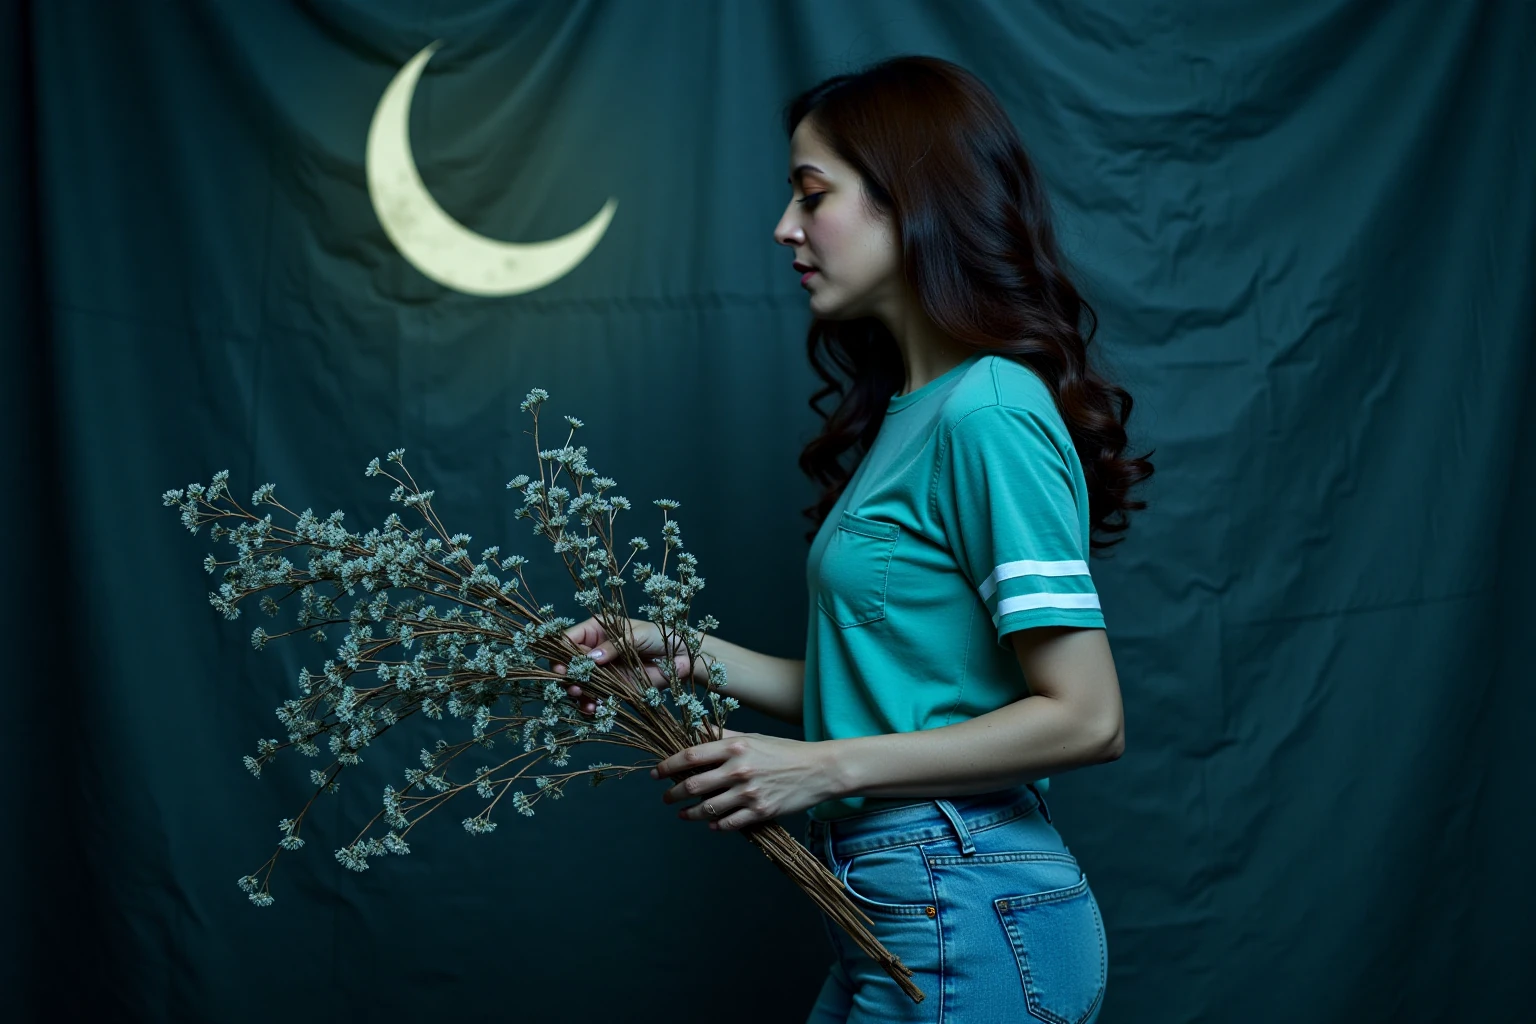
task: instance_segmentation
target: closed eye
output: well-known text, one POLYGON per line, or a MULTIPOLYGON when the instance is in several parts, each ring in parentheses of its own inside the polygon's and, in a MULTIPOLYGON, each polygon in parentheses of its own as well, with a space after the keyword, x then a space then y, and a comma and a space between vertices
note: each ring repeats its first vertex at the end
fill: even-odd
POLYGON ((821 197, 824 193, 812 193, 795 202, 802 204, 809 204, 808 208, 814 209, 821 197), (817 203, 812 203, 811 200, 816 200, 817 203))

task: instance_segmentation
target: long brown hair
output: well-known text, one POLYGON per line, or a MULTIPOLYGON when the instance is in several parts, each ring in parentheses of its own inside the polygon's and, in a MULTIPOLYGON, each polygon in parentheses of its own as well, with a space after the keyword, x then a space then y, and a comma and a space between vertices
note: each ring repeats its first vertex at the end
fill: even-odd
MULTIPOLYGON (((818 136, 861 176, 865 200, 895 221, 904 274, 926 314, 948 335, 970 349, 1003 355, 1031 367, 1049 386, 1084 470, 1089 497, 1090 549, 1102 549, 1120 543, 1092 537, 1127 530, 1126 511, 1147 507, 1127 494, 1155 471, 1147 458, 1123 458, 1132 399, 1127 390, 1105 381, 1088 366, 1087 347, 1097 327, 1097 316, 1067 277, 1039 176, 1000 102, 980 80, 956 64, 933 56, 905 55, 886 59, 857 73, 832 76, 793 98, 783 111, 787 136, 809 115, 818 136)), ((823 488, 818 500, 801 512, 812 520, 806 539, 812 539, 880 429, 890 396, 904 384, 904 368, 895 338, 878 318, 865 317, 842 321, 814 319, 807 335, 807 354, 823 385, 809 400, 824 426, 799 454, 799 467, 823 488), (830 413, 821 408, 827 398, 836 398, 830 413)))

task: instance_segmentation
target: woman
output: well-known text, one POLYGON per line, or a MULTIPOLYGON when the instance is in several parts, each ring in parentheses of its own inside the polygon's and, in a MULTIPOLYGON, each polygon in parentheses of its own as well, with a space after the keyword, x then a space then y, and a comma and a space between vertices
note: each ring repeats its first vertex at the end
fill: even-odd
MULTIPOLYGON (((1126 530, 1127 491, 1153 473, 1148 460, 1123 458, 1131 397, 1090 371, 1085 354, 1095 318, 1064 273, 1040 181, 1002 107, 986 87, 957 65, 931 57, 903 56, 815 85, 786 108, 792 199, 773 236, 792 251, 813 315, 807 354, 826 385, 811 400, 824 424, 799 461, 823 491, 811 509, 810 610, 805 661, 770 657, 708 635, 702 651, 727 665, 730 695, 762 712, 805 727, 805 742, 733 731, 661 761, 653 778, 713 765, 665 792, 668 803, 698 798, 678 815, 724 831, 808 810, 807 844, 874 921, 874 934, 907 965, 929 998, 918 1005, 824 917, 836 958, 809 1018, 813 1022, 1036 1020, 1080 1024, 1098 1017, 1107 978, 1106 936, 1093 891, 1053 824, 1044 796, 1049 774, 1119 758, 1124 742, 1119 687, 1087 556, 1110 543, 1089 536, 1126 530)), ((632 619, 633 641, 648 658, 664 657, 654 624, 632 619)), ((601 661, 605 637, 592 619, 567 634, 601 661)))

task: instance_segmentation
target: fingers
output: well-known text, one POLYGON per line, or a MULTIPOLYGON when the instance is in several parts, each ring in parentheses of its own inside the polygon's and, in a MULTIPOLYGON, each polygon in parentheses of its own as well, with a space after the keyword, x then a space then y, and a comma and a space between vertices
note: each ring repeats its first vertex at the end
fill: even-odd
POLYGON ((724 813, 709 822, 710 830, 725 831, 741 828, 760 819, 757 813, 745 807, 736 809, 734 813, 724 813))
MULTIPOLYGON (((640 667, 650 685, 659 687, 667 685, 666 677, 654 657, 653 646, 659 648, 659 634, 651 624, 642 620, 630 620, 626 632, 636 637, 629 645, 633 654, 640 654, 640 667)), ((566 629, 564 636, 592 658, 595 664, 606 665, 613 663, 615 652, 600 622, 594 617, 566 629)), ((567 687, 567 692, 584 714, 595 715, 596 705, 593 700, 580 700, 583 691, 579 685, 573 683, 567 687)), ((568 663, 551 659, 550 667, 554 674, 563 676, 568 674, 568 663)), ((679 677, 687 672, 687 654, 674 658, 674 668, 679 677)), ((619 661, 632 665, 626 654, 619 661)))
MULTIPOLYGON (((564 636, 583 651, 588 651, 593 647, 603 642, 605 638, 601 624, 594 617, 564 630, 564 636)), ((551 660, 551 666, 562 672, 564 671, 564 663, 551 660)))
POLYGON ((758 820, 760 814, 753 809, 744 793, 737 788, 719 793, 704 796, 698 803, 679 811, 678 818, 685 820, 699 820, 707 822, 711 830, 726 831, 739 828, 758 820))
POLYGON ((679 819, 706 821, 712 823, 718 821, 743 808, 745 802, 733 792, 728 792, 707 796, 695 805, 682 809, 678 815, 679 819))
POLYGON ((722 768, 687 778, 663 793, 663 801, 670 804, 698 797, 701 803, 684 809, 679 817, 701 819, 710 817, 702 808, 703 802, 709 802, 715 811, 721 814, 740 805, 739 797, 727 792, 734 782, 722 768))
MULTIPOLYGON (((564 630, 564 636, 583 651, 588 653, 595 646, 601 644, 605 639, 603 628, 595 616, 564 630)), ((566 663, 551 659, 550 666, 555 673, 563 675, 568 671, 566 663)))
MULTIPOLYGON (((690 656, 686 653, 674 658, 675 671, 679 678, 689 678, 689 668, 690 656)), ((692 659, 693 669, 693 675, 697 681, 701 682, 705 679, 704 667, 701 659, 696 657, 692 659)))
POLYGON ((602 626, 594 616, 565 630, 565 636, 574 643, 584 648, 589 648, 602 642, 605 638, 602 626))
POLYGON ((595 714, 595 702, 588 700, 580 700, 582 692, 580 686, 576 684, 571 684, 568 688, 568 693, 571 698, 578 701, 580 709, 583 713, 590 715, 595 714))
MULTIPOLYGON (((652 778, 660 778, 725 762, 735 754, 743 752, 744 746, 721 740, 713 740, 687 748, 666 758, 651 770, 652 778)), ((694 778, 720 778, 710 771, 694 778)))

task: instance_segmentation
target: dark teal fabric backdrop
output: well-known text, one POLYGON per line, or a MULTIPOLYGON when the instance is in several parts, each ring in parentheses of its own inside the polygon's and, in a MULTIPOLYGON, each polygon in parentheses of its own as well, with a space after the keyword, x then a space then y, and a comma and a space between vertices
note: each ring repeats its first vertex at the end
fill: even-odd
MULTIPOLYGON (((10 494, 9 910, 11 997, 31 1019, 182 1021, 799 1021, 831 958, 812 907, 742 839, 676 820, 648 779, 583 790, 487 837, 468 837, 452 815, 361 875, 333 860, 416 753, 411 738, 366 759, 274 877, 275 907, 253 909, 234 881, 259 865, 309 788, 306 759, 281 756, 258 782, 241 767, 310 650, 250 647, 251 619, 225 623, 207 604, 206 534, 191 539, 159 494, 227 467, 237 496, 271 480, 293 508, 344 509, 354 530, 381 523, 392 506, 364 464, 402 446, 451 527, 551 568, 503 485, 536 464, 517 402, 536 385, 585 423, 592 464, 636 503, 631 532, 657 534, 650 498, 673 497, 724 637, 780 656, 801 657, 806 599, 798 452, 813 430, 805 296, 771 232, 789 196, 779 105, 819 78, 904 51, 959 61, 998 91, 1049 183, 1084 292, 1103 317, 1094 358, 1134 395, 1133 450, 1156 449, 1157 475, 1125 544, 1093 567, 1126 700, 1127 750, 1121 761, 1053 779, 1056 821, 1092 881, 1108 922, 1111 964, 1104 1023, 1513 1020, 1532 999, 1531 661, 1536 242, 1536 7, 1520 1, 1262 3, 742 0, 736 2, 8 1, 3 123, 8 366, 2 395, 15 485, 10 494), (411 110, 410 137, 426 187, 459 223, 494 240, 551 240, 618 202, 602 240, 570 273, 536 291, 490 298, 436 284, 400 255, 371 204, 363 164, 370 117, 393 76, 436 39, 411 110)), ((797 730, 742 711, 733 725, 792 736, 797 730)))

